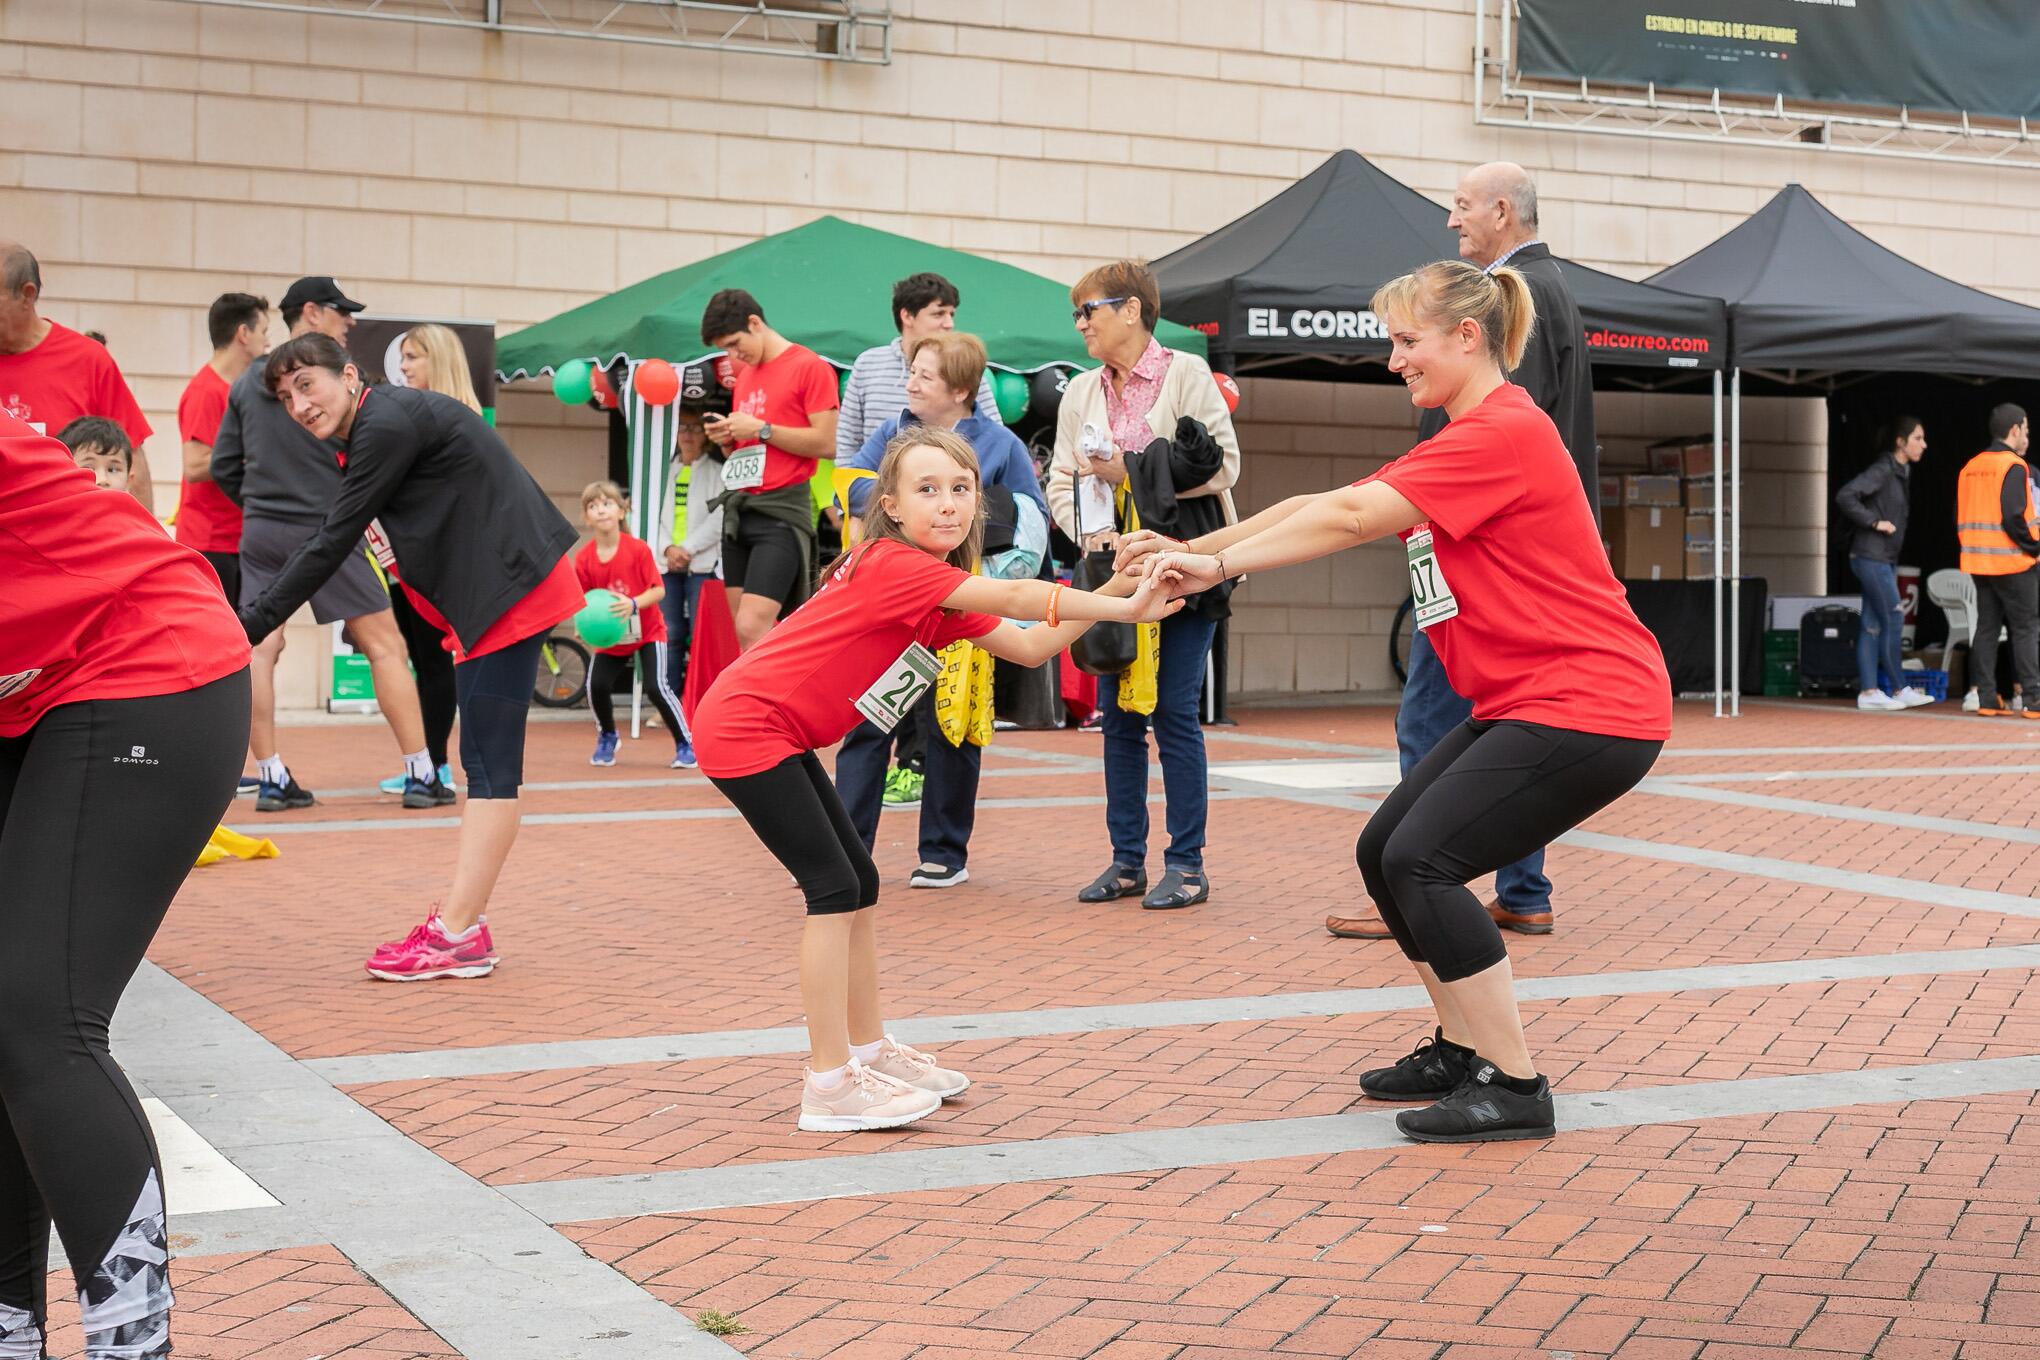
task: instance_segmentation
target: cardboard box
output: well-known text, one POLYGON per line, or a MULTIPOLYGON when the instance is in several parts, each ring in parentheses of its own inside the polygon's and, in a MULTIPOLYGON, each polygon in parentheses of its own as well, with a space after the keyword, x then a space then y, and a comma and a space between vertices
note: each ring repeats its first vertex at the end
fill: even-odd
POLYGON ((1714 546, 1696 547, 1689 544, 1684 549, 1683 560, 1684 579, 1712 581, 1714 573, 1714 546))
POLYGON ((1711 552, 1715 539, 1715 521, 1712 513, 1698 513, 1688 509, 1683 516, 1684 540, 1688 549, 1704 547, 1711 552))
MULTIPOLYGON (((1710 476, 1685 479, 1681 485, 1681 504, 1690 511, 1712 513, 1714 508, 1714 479, 1710 476)), ((1727 508, 1724 496, 1724 513, 1727 508)))
POLYGON ((1621 505, 1622 487, 1622 477, 1618 474, 1603 474, 1598 477, 1598 504, 1605 508, 1615 507, 1621 505))
POLYGON ((1671 580, 1684 579, 1683 518, 1676 508, 1653 506, 1625 506, 1607 513, 1603 525, 1615 574, 1621 579, 1644 580, 1671 580))
MULTIPOLYGON (((1711 434, 1696 434, 1663 440, 1646 448, 1646 466, 1651 473, 1664 473, 1686 477, 1712 476, 1714 461, 1714 447, 1711 434)), ((1724 445, 1723 458, 1728 456, 1724 445)))
POLYGON ((1629 473, 1622 476, 1622 506, 1675 507, 1680 505, 1680 485, 1677 476, 1642 473, 1629 473))
POLYGON ((1646 450, 1646 470, 1649 474, 1683 476, 1681 449, 1677 446, 1652 446, 1646 450))
MULTIPOLYGON (((1710 442, 1688 443, 1681 448, 1680 475, 1689 478, 1711 478, 1714 470, 1714 445, 1710 442)), ((1724 463, 1728 454, 1725 447, 1723 451, 1724 463)))

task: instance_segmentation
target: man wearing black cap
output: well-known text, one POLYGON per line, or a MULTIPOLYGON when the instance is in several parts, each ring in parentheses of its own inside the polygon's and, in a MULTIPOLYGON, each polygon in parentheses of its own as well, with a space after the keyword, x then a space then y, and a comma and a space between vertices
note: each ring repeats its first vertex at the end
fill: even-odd
MULTIPOLYGON (((213 447, 211 468, 215 484, 243 509, 240 602, 257 599, 302 543, 313 537, 339 493, 342 475, 335 445, 316 438, 292 418, 263 381, 263 365, 256 364, 235 381, 213 447)), ((368 657, 378 703, 397 740, 406 768, 405 807, 427 808, 454 801, 431 764, 409 657, 384 585, 364 542, 310 599, 315 620, 322 624, 345 619, 353 645, 368 657)), ((259 766, 258 811, 280 811, 311 806, 314 797, 293 778, 276 749, 274 674, 285 640, 281 626, 255 647, 251 667, 253 690, 250 749, 259 766)), ((338 281, 326 275, 300 278, 284 294, 280 309, 294 337, 316 330, 343 343, 363 305, 347 297, 338 281)))

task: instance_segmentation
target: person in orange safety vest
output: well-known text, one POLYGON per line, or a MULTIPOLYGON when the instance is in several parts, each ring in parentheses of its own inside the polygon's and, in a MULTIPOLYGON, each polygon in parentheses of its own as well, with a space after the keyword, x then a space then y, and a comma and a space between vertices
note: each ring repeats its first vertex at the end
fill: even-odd
POLYGON ((1961 568, 1975 585, 1977 606, 1969 672, 1972 682, 1962 708, 1991 716, 2010 716, 1995 687, 1999 629, 2009 630, 2015 674, 2024 700, 2017 710, 2026 718, 2040 719, 2040 571, 2034 570, 2040 555, 2040 528, 2030 475, 2024 457, 2031 437, 2027 413, 2017 405, 2004 402, 1992 410, 1989 426, 1992 443, 1963 467, 1958 480, 1957 515, 1961 568))

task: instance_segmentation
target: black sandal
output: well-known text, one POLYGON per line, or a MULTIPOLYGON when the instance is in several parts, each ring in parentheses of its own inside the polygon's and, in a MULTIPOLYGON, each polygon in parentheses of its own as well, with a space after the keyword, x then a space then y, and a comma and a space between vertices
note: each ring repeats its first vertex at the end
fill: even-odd
POLYGON ((1183 908, 1206 901, 1210 892, 1208 880, 1201 872, 1195 873, 1172 869, 1165 872, 1153 891, 1145 897, 1142 903, 1143 908, 1151 910, 1169 910, 1183 908))
POLYGON ((1088 903, 1097 903, 1138 896, 1147 889, 1147 879, 1143 868, 1115 863, 1094 881, 1078 893, 1078 901, 1088 903))

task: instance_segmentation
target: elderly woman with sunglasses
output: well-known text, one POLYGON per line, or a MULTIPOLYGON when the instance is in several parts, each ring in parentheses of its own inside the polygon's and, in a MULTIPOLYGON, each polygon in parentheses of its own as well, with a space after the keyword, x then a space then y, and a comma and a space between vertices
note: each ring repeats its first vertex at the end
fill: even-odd
MULTIPOLYGON (((1059 408, 1057 435, 1046 488, 1050 511, 1061 528, 1087 550, 1114 546, 1134 509, 1143 526, 1182 539, 1216 529, 1236 519, 1228 492, 1238 478, 1239 450, 1228 409, 1203 358, 1162 347, 1152 335, 1159 313, 1159 286, 1144 264, 1126 259, 1090 270, 1071 291, 1074 323, 1099 367, 1071 378, 1059 408), (1178 422, 1193 417, 1209 435, 1203 460, 1178 441, 1178 422)), ((1191 606, 1161 623, 1152 715, 1121 704, 1135 701, 1123 676, 1101 677, 1099 689, 1112 863, 1077 896, 1087 903, 1141 896, 1146 909, 1182 908, 1204 901, 1210 893, 1203 862, 1207 815, 1207 767, 1199 713, 1209 651, 1218 621, 1229 612, 1223 591, 1193 597, 1191 606), (1163 770, 1168 841, 1160 879, 1149 892, 1146 868, 1149 825, 1147 732, 1152 726, 1163 770)))

